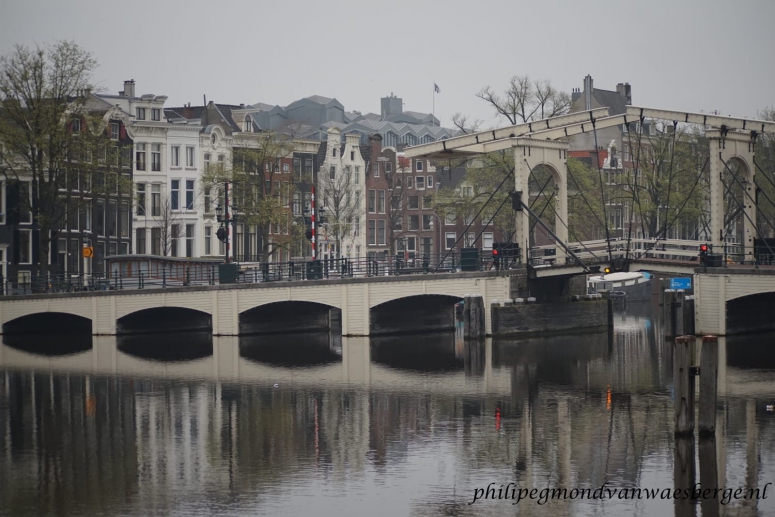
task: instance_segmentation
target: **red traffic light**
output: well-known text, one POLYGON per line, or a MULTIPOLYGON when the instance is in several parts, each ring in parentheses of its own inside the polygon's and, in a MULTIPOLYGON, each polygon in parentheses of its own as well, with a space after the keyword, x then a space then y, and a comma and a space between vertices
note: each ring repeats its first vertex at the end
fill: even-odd
POLYGON ((700 244, 700 250, 701 252, 705 252, 708 251, 708 246, 706 244, 702 244, 701 246, 700 244))
POLYGON ((493 249, 492 252, 493 255, 497 255, 500 253, 497 250, 493 249))

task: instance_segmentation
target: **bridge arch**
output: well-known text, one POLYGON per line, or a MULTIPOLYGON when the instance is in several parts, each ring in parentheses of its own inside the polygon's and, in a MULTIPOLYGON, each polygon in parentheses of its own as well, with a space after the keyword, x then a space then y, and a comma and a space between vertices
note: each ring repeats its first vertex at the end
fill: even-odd
POLYGON ((772 309, 775 305, 775 291, 765 291, 733 298, 726 300, 726 334, 739 334, 771 331, 775 331, 775 323, 772 319, 772 309))
POLYGON ((92 323, 91 319, 65 312, 40 312, 19 317, 7 322, 2 325, 2 340, 5 345, 25 352, 47 356, 57 356, 75 354, 90 350, 92 346, 92 323))
POLYGON ((91 333, 92 329, 92 323, 90 319, 80 315, 64 311, 62 312, 39 312, 21 316, 6 322, 2 326, 2 334, 30 334, 53 333, 91 333))
POLYGON ((118 318, 116 322, 116 334, 173 333, 195 331, 212 331, 212 316, 207 312, 183 307, 171 306, 159 306, 135 311, 118 318))
POLYGON ((408 333, 412 333, 420 331, 434 331, 453 330, 455 326, 455 306, 464 299, 458 296, 442 294, 421 294, 391 299, 375 305, 370 308, 370 335, 408 333))
POLYGON ((285 300, 261 304, 250 308, 239 313, 239 335, 303 332, 326 330, 332 327, 332 318, 336 319, 341 312, 336 306, 313 301, 285 300))

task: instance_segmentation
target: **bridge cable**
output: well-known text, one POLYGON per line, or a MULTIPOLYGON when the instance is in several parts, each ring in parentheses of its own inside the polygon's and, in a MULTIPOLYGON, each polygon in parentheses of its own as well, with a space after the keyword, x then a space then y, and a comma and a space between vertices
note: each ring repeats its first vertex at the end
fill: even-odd
MULTIPOLYGON (((547 203, 538 215, 538 218, 540 218, 547 207, 551 208, 555 216, 556 220, 560 221, 568 230, 569 234, 573 233, 575 236, 575 232, 570 229, 568 225, 557 213, 555 208, 551 205, 551 201, 555 196, 554 192, 549 198, 547 203)), ((595 259, 599 260, 601 259, 580 240, 578 242, 586 251, 592 255, 595 259)), ((536 220, 531 226, 531 233, 538 222, 536 220)))
MULTIPOLYGON (((720 158, 725 167, 730 174, 737 183, 742 187, 745 194, 753 203, 754 207, 756 207, 757 203, 755 199, 749 194, 742 184, 742 183, 732 172, 725 161, 720 158)), ((757 218, 760 216, 768 223, 773 230, 775 230, 775 226, 764 213, 759 214, 758 209, 757 210, 757 218)), ((756 226, 754 223, 754 228, 756 231, 756 226)))
POLYGON ((566 171, 576 185, 578 193, 581 194, 582 198, 587 205, 600 226, 603 226, 603 223, 597 215, 595 211, 586 197, 583 190, 568 166, 566 161, 566 171))
MULTIPOLYGON (((631 186, 633 195, 633 200, 638 206, 638 210, 640 217, 641 234, 645 236, 646 234, 643 216, 642 206, 638 189, 638 177, 640 162, 640 157, 642 146, 642 138, 643 124, 645 117, 641 116, 639 121, 638 130, 638 144, 637 155, 635 159, 634 181, 631 186)), ((635 206, 633 203, 630 220, 630 226, 628 232, 628 242, 625 256, 629 257, 632 232, 632 221, 635 210, 635 206)), ((630 153, 634 153, 631 134, 628 124, 627 129, 628 141, 630 149, 630 153)))
POLYGON ((496 189, 491 194, 487 201, 482 205, 478 212, 456 240, 453 245, 439 262, 433 272, 436 273, 441 265, 448 257, 450 253, 454 250, 456 245, 465 234, 470 227, 482 213, 484 209, 503 185, 507 179, 511 177, 514 173, 514 169, 512 169, 503 179, 496 189))
POLYGON ((599 158, 600 149, 598 143, 595 119, 592 117, 592 122, 595 145, 595 159, 599 175, 601 199, 603 206, 604 219, 606 233, 606 237, 609 261, 612 261, 612 256, 610 240, 610 233, 607 220, 607 214, 605 197, 603 184, 602 171, 599 158))
MULTIPOLYGON (((775 187, 775 183, 770 179, 765 171, 757 164, 755 160, 753 162, 756 167, 773 187, 775 187)), ((760 188, 757 183, 757 185, 758 191, 764 194, 766 199, 775 207, 775 202, 773 202, 764 190, 760 188)))
MULTIPOLYGON (((771 248, 766 239, 763 239, 763 241, 767 247, 769 252, 775 257, 775 251, 771 248)), ((747 215, 743 209, 743 214, 749 222, 753 225, 754 229, 756 229, 756 224, 751 220, 750 216, 747 215)), ((730 198, 741 208, 743 208, 741 204, 734 196, 730 198)), ((724 183, 723 179, 719 178, 723 185, 724 183)), ((756 262, 755 252, 754 254, 754 261, 756 262)), ((745 246, 742 247, 745 249, 745 246)))
MULTIPOLYGON (((684 208, 688 202, 692 195, 699 182, 702 177, 702 173, 698 174, 695 182, 686 198, 667 228, 668 230, 675 223, 680 216, 684 208)), ((651 246, 643 250, 638 256, 633 259, 633 261, 637 260, 643 256, 646 252, 652 251, 658 242, 659 238, 657 238, 655 242, 650 245, 651 246)), ((709 160, 709 156, 700 171, 704 170, 709 160)))

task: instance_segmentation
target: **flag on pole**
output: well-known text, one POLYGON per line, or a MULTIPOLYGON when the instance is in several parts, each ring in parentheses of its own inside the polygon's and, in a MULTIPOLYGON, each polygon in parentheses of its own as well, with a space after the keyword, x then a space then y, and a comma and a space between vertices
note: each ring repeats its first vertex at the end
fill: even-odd
POLYGON ((435 93, 440 93, 440 89, 436 83, 434 83, 434 89, 435 93))

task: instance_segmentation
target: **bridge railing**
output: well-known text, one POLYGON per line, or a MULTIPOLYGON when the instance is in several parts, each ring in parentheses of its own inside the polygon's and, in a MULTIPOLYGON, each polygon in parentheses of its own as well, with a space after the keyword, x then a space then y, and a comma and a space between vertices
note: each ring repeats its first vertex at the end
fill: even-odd
MULTIPOLYGON (((462 271, 482 271, 522 267, 519 256, 508 257, 502 256, 496 265, 491 250, 480 250, 463 251, 455 250, 449 253, 429 254, 406 253, 390 258, 335 258, 312 261, 268 262, 241 268, 235 280, 239 283, 254 283, 295 280, 317 280, 447 273, 462 271)), ((0 296, 74 292, 133 290, 210 285, 219 285, 218 264, 205 268, 173 267, 156 269, 151 272, 143 270, 129 272, 116 269, 105 273, 31 275, 27 273, 6 277, 0 276, 0 296)))

